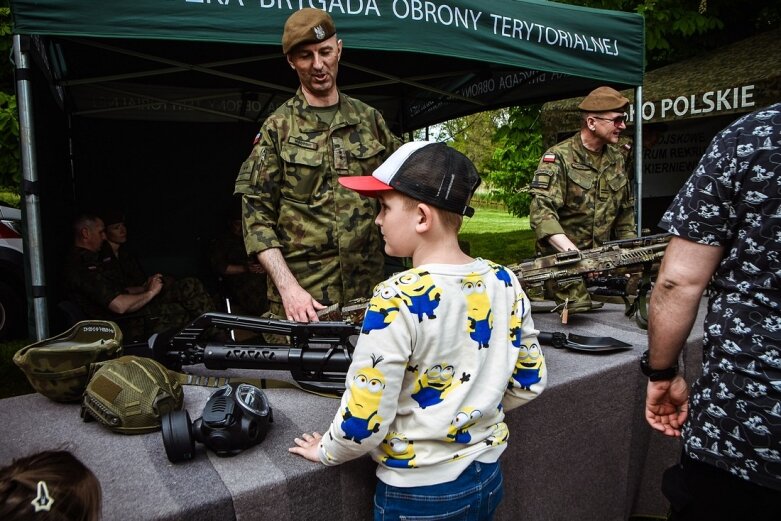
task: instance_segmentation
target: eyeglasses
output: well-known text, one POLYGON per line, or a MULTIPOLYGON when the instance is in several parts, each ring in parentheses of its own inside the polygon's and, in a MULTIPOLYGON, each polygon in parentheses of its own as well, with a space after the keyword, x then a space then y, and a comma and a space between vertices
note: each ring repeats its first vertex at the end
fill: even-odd
POLYGON ((614 118, 607 118, 596 116, 592 116, 593 118, 606 121, 610 121, 614 124, 613 125, 617 127, 622 124, 625 124, 627 120, 628 116, 625 112, 625 114, 618 116, 614 118))

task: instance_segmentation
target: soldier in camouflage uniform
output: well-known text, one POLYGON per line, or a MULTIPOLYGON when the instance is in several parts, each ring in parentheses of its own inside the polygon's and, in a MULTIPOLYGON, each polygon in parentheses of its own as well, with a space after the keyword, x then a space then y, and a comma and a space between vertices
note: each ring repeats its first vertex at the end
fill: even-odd
MULTIPOLYGON (((540 161, 531 185, 530 226, 536 232, 538 252, 546 255, 561 251, 587 249, 597 247, 610 240, 636 237, 633 189, 625 170, 624 155, 617 145, 621 132, 626 128, 624 110, 629 100, 610 87, 599 87, 590 93, 579 106, 582 113, 581 131, 547 150, 540 161)), ((570 312, 587 311, 595 307, 582 279, 566 283, 546 286, 547 294, 570 312)))
POLYGON ((226 232, 212 243, 209 255, 209 261, 212 268, 221 278, 224 292, 231 302, 230 312, 237 314, 259 316, 266 312, 268 307, 267 294, 267 279, 262 267, 256 260, 247 255, 243 239, 241 214, 230 218, 226 232))
POLYGON ((370 296, 374 285, 384 279, 380 235, 374 220, 377 213, 376 201, 340 187, 337 181, 340 176, 366 175, 375 169, 400 146, 400 141, 390 131, 380 113, 371 107, 338 91, 336 78, 342 47, 330 15, 319 9, 305 8, 291 15, 285 25, 282 42, 287 61, 297 73, 301 84, 296 94, 267 118, 256 139, 251 154, 242 166, 236 182, 235 193, 242 194, 244 237, 247 252, 257 256, 270 278, 268 293, 271 314, 303 322, 317 320, 316 312, 330 304, 343 303, 354 298, 370 296))
POLYGON ((200 282, 194 278, 186 278, 164 285, 162 275, 156 274, 148 278, 142 287, 128 287, 123 284, 125 277, 121 272, 121 264, 101 246, 105 238, 105 227, 101 218, 91 215, 81 215, 74 223, 74 246, 67 256, 64 271, 64 285, 69 298, 73 300, 88 317, 115 321, 120 325, 125 340, 144 340, 152 333, 182 327, 205 312, 215 310, 213 301, 200 282))

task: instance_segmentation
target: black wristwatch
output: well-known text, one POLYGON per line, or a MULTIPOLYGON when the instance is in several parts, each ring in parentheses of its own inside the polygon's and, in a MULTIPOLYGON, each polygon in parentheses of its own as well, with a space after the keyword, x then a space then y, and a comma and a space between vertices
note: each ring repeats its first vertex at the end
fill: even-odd
POLYGON ((648 361, 649 356, 649 352, 647 349, 642 355, 640 361, 640 368, 643 374, 647 376, 650 381, 660 381, 673 379, 678 374, 678 366, 676 365, 663 369, 655 369, 651 368, 648 361))

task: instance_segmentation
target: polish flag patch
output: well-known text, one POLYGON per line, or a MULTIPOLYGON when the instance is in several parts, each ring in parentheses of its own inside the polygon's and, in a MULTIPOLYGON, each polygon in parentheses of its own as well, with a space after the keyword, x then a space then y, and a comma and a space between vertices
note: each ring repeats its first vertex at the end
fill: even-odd
POLYGON ((544 154, 543 158, 543 162, 547 163, 551 163, 555 162, 556 158, 555 154, 544 154))

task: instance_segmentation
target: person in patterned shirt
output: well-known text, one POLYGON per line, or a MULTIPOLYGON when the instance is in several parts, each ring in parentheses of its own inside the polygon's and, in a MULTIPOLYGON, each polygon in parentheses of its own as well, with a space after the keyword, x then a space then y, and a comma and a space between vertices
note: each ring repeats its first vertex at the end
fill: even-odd
POLYGON ((684 438, 684 451, 680 463, 665 472, 662 487, 671 504, 672 520, 781 520, 781 247, 781 102, 741 117, 715 136, 695 170, 664 215, 659 226, 674 234, 668 246, 649 304, 649 351, 644 355, 643 370, 649 377, 645 414, 650 426, 666 435, 684 438), (676 373, 676 362, 694 322, 701 298, 710 281, 712 290, 704 323, 703 372, 690 391, 685 380, 676 373))

